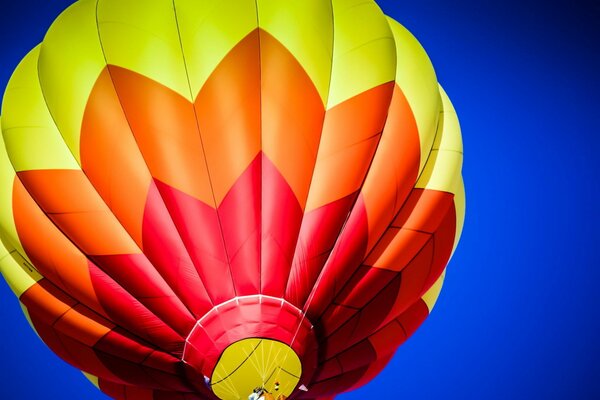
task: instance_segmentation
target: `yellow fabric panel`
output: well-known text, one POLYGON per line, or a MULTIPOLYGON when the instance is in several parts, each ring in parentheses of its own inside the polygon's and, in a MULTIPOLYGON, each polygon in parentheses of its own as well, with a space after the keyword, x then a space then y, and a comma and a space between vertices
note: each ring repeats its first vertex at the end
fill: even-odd
POLYGON ((291 52, 310 77, 321 97, 323 104, 327 103, 332 62, 333 50, 333 12, 330 1, 315 0, 258 0, 258 19, 260 28, 271 34, 291 52))
POLYGON ((98 27, 101 45, 108 64, 119 66, 134 71, 160 83, 178 93, 187 99, 192 100, 188 83, 172 0, 103 0, 98 3, 98 27))
POLYGON ((442 109, 438 124, 438 132, 442 132, 444 134, 438 134, 435 139, 433 149, 439 149, 450 150, 462 153, 463 151, 463 144, 460 126, 457 114, 448 96, 441 86, 439 86, 439 91, 442 103, 442 109))
POLYGON ((423 295, 422 299, 426 304, 428 308, 430 313, 438 299, 442 288, 446 273, 446 269, 445 268, 440 276, 427 292, 423 295))
POLYGON ((33 266, 31 262, 27 257, 25 252, 20 242, 16 229, 13 214, 13 184, 15 180, 15 172, 10 163, 3 140, 0 140, 0 272, 4 277, 12 291, 19 297, 28 289, 41 279, 42 277, 33 266))
POLYGON ((464 225, 466 205, 466 200, 464 184, 462 177, 456 181, 455 186, 452 190, 455 195, 454 199, 454 203, 456 212, 456 231, 454 244, 452 254, 453 254, 457 246, 461 236, 464 225))
POLYGON ((97 388, 99 389, 99 379, 98 377, 85 372, 86 371, 81 371, 84 376, 97 388))
POLYGON ((39 74, 42 90, 50 112, 61 134, 77 161, 80 162, 80 131, 85 107, 93 86, 105 65, 105 61, 100 47, 96 22, 96 0, 81 0, 71 6, 57 18, 47 33, 42 44, 39 59, 39 74))
POLYGON ((4 258, 10 254, 10 252, 7 248, 6 245, 3 244, 1 240, 0 242, 0 260, 4 259, 4 258))
POLYGON ((39 45, 31 51, 21 62, 9 81, 5 94, 3 105, 2 132, 7 151, 14 169, 18 171, 41 169, 78 169, 79 167, 73 156, 68 149, 49 112, 40 87, 37 68, 39 49, 39 45))
POLYGON ((444 107, 440 112, 440 116, 435 141, 435 145, 431 151, 426 164, 416 185, 417 188, 423 188, 448 192, 453 193, 460 188, 457 183, 461 181, 461 171, 463 158, 462 147, 462 143, 460 127, 456 113, 445 93, 440 91, 444 107))
POLYGON ((329 96, 327 107, 329 109, 369 89, 394 80, 396 73, 396 53, 394 40, 385 16, 374 1, 356 0, 333 0, 334 33, 333 61, 329 96))
POLYGON ((38 281, 43 278, 33 267, 30 263, 26 260, 15 250, 0 259, 0 272, 16 296, 19 297, 27 290, 31 287, 38 281))
MULTIPOLYGON (((210 75, 225 56, 233 47, 252 31, 257 28, 256 7, 255 0, 205 0, 201 1, 193 0, 175 0, 174 4, 176 13, 182 47, 189 77, 189 82, 192 95, 195 98, 210 75)), ((145 6, 145 3, 139 2, 145 6)))
MULTIPOLYGON (((14 221, 13 210, 13 186, 16 178, 16 174, 9 160, 4 141, 0 139, 0 238, 6 248, 10 251, 15 250, 26 258, 27 262, 31 263, 31 260, 28 259, 19 239, 14 221)), ((4 122, 3 117, 0 121, 0 127, 4 122)), ((0 133, 5 133, 0 128, 0 133)))
POLYGON ((255 387, 263 386, 271 393, 282 394, 289 397, 297 384, 302 373, 302 365, 296 353, 285 344, 274 340, 255 338, 247 338, 232 344, 224 351, 215 367, 211 380, 211 386, 213 391, 220 399, 227 400, 245 399, 255 387), (280 383, 279 390, 275 392, 275 381, 280 383))
POLYGON ((463 146, 459 121, 455 110, 445 91, 439 86, 440 97, 443 105, 438 122, 437 134, 427 163, 416 185, 417 188, 424 188, 449 192, 454 194, 454 204, 456 212, 456 231, 453 252, 456 248, 461 235, 464 224, 466 202, 464 184, 461 173, 463 158, 463 146))
POLYGON ((461 170, 463 157, 461 153, 449 150, 432 150, 427 163, 420 177, 415 186, 417 188, 423 188, 453 193, 453 188, 456 188, 456 183, 461 177, 461 170))
POLYGON ((396 82, 403 92, 413 112, 418 127, 421 149, 420 171, 422 171, 435 137, 439 113, 441 106, 437 78, 430 60, 425 51, 417 40, 409 31, 396 21, 388 17, 389 25, 395 40, 397 56, 397 63, 396 82))

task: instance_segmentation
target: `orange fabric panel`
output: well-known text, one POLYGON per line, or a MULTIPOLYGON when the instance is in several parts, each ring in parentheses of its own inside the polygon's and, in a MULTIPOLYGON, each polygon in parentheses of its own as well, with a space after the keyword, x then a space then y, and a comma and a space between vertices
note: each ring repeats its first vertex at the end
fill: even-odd
POLYGON ((43 320, 44 323, 51 326, 53 324, 63 315, 71 309, 76 303, 76 301, 65 295, 60 297, 60 299, 46 290, 44 286, 46 284, 43 280, 35 284, 22 294, 20 300, 27 308, 34 306, 36 306, 30 310, 30 313, 39 310, 44 310, 38 313, 43 320))
POLYGON ((69 310, 54 324, 54 328, 71 337, 88 346, 92 347, 103 337, 113 329, 115 325, 107 320, 91 313, 85 306, 77 305, 69 310))
POLYGON ((364 264, 378 268, 388 269, 394 271, 400 271, 405 268, 416 255, 425 245, 431 239, 431 235, 422 232, 395 228, 389 228, 386 232, 379 243, 375 247, 364 263, 364 264))
POLYGON ((214 203, 193 105, 184 97, 164 86, 144 76, 120 67, 109 65, 109 70, 118 96, 139 148, 153 177, 208 204, 214 203))
POLYGON ((296 59, 283 45, 267 32, 260 30, 261 67, 262 73, 261 79, 262 83, 261 101, 262 105, 262 147, 264 152, 277 168, 291 187, 302 208, 305 206, 316 160, 325 114, 325 108, 318 92, 310 78, 296 59))
POLYGON ((102 310, 92 284, 87 259, 55 226, 40 209, 24 188, 20 180, 15 179, 13 191, 13 210, 18 236, 27 254, 41 274, 50 279, 59 287, 63 289, 79 301, 98 311, 102 310))
POLYGON ((454 195, 450 193, 433 190, 423 189, 414 189, 409 198, 392 224, 392 226, 431 233, 435 232, 451 207, 453 207, 453 201, 454 195))
POLYGON ((306 208, 309 211, 344 197, 358 190, 363 182, 378 144, 385 122, 395 83, 390 82, 371 89, 342 103, 327 111, 324 122, 317 162, 312 180, 312 184, 306 208))
POLYGON ((369 241, 367 251, 371 249, 397 213, 416 182, 419 170, 419 164, 421 159, 419 134, 414 115, 408 102, 401 89, 395 85, 389 112, 379 145, 361 192, 363 196, 369 223, 369 241))
MULTIPOLYGON (((122 289, 118 290, 112 280, 108 283, 110 294, 99 292, 98 277, 93 283, 88 261, 81 253, 47 218, 28 195, 22 186, 15 191, 15 219, 20 239, 32 261, 42 273, 46 271, 54 271, 56 285, 90 308, 102 315, 108 316, 103 305, 107 303, 107 296, 129 306, 133 305, 131 299, 123 296, 122 289)), ((140 300, 154 312, 169 322, 176 321, 182 324, 193 324, 191 316, 186 320, 188 315, 182 304, 173 295, 169 287, 159 278, 157 273, 147 267, 150 263, 142 261, 133 265, 124 264, 126 268, 119 269, 117 274, 114 269, 119 264, 103 265, 112 268, 111 273, 127 284, 126 288, 130 290, 143 289, 153 297, 140 300), (168 311, 163 310, 168 307, 168 311)), ((98 226, 91 224, 88 228, 91 233, 98 226)), ((137 255, 138 259, 142 259, 144 255, 137 255)), ((121 255, 113 257, 127 257, 121 255)))
POLYGON ((83 170, 100 195, 141 249, 142 247, 142 220, 151 177, 135 141, 116 94, 108 69, 105 69, 99 77, 90 95, 83 119, 81 139, 81 161, 83 170))
POLYGON ((365 173, 371 164, 371 157, 377 147, 379 140, 379 135, 378 135, 334 154, 326 158, 319 160, 315 169, 311 186, 311 190, 306 207, 307 212, 314 210, 335 201, 350 195, 358 190, 363 182, 365 173))
POLYGON ((94 189, 89 182, 81 170, 54 170, 31 170, 18 172, 18 176, 27 190, 46 214, 93 212, 103 211, 104 205, 94 189))
POLYGON ((238 43, 220 63, 202 88, 194 103, 216 203, 219 205, 231 187, 259 152, 261 147, 260 112, 260 56, 259 33, 255 30, 238 43))
POLYGON ((111 213, 107 212, 86 212, 70 214, 51 214, 50 216, 65 234, 77 244, 85 254, 90 255, 123 254, 133 254, 140 253, 140 251, 130 237, 124 233, 121 227, 116 224, 111 213))
POLYGON ((139 249, 133 240, 126 233, 118 221, 101 199, 89 181, 81 170, 33 170, 17 173, 27 190, 44 211, 70 239, 87 255, 140 253, 139 249))

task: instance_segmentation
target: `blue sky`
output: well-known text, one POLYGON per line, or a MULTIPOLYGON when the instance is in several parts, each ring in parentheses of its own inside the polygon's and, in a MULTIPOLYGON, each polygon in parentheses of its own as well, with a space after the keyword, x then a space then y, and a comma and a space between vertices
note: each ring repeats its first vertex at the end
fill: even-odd
MULTIPOLYGON (((378 1, 383 9, 413 32, 429 53, 441 82, 455 105, 462 125, 465 154, 463 171, 467 194, 467 217, 462 239, 448 269, 447 280, 435 310, 418 332, 400 349, 386 370, 365 388, 339 397, 347 400, 372 395, 406 399, 600 399, 600 293, 600 237, 598 233, 600 189, 599 132, 600 108, 600 3, 596 1, 538 1, 530 0, 494 2, 466 1, 378 1)), ((50 353, 28 326, 6 284, 1 281, 0 294, 0 399, 100 399, 105 398, 75 370, 50 353)), ((40 40, 51 22, 71 1, 27 1, 0 4, 0 89, 2 93, 10 74, 21 58, 40 40)))

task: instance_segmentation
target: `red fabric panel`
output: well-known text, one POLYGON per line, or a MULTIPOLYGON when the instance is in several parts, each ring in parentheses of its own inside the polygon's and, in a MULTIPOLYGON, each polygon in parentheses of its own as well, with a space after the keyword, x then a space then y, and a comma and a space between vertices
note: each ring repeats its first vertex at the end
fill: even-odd
POLYGON ((174 374, 181 374, 181 362, 180 358, 176 358, 173 356, 159 350, 154 350, 142 363, 143 365, 148 367, 169 373, 174 374))
POLYGON ((136 363, 141 363, 155 350, 150 347, 143 345, 133 338, 130 337, 131 335, 119 327, 105 335, 94 347, 96 349, 108 354, 117 355, 126 360, 136 363))
POLYGON ((126 400, 125 393, 125 386, 112 381, 100 378, 98 381, 100 390, 111 398, 115 400, 126 400))
POLYGON ((116 330, 110 332, 101 339, 93 348, 107 354, 113 355, 136 364, 142 364, 151 368, 171 374, 176 374, 181 372, 180 360, 166 353, 156 350, 141 343, 130 337, 131 335, 119 328, 114 329, 116 330))
POLYGON ((302 221, 303 211, 298 200, 287 182, 267 157, 263 153, 262 170, 263 199, 262 205, 261 278, 261 293, 276 297, 283 297, 290 272, 295 249, 302 221))
POLYGON ((73 365, 95 376, 113 380, 122 383, 126 383, 126 381, 122 380, 118 373, 105 365, 95 351, 91 348, 67 336, 57 332, 57 336, 63 345, 65 350, 69 353, 74 363, 73 365))
POLYGON ((183 347, 184 338, 179 335, 171 328, 123 289, 115 282, 107 276, 90 262, 90 273, 93 286, 102 306, 106 311, 112 321, 118 325, 140 337, 144 338, 158 347, 169 352, 177 353, 182 351, 183 347))
MULTIPOLYGON (((98 351, 94 354, 104 367, 113 373, 122 383, 130 385, 153 389, 184 390, 190 390, 188 386, 184 384, 181 378, 175 375, 169 374, 148 368, 140 364, 129 362, 123 359, 106 354, 98 351)), ((106 377, 106 375, 98 374, 93 371, 90 371, 93 375, 106 377)))
MULTIPOLYGON (((361 356, 360 361, 355 361, 354 368, 360 369, 367 368, 362 377, 349 388, 346 390, 353 390, 362 386, 369 382, 377 375, 378 375, 391 359, 399 346, 405 341, 407 337, 403 328, 397 321, 392 321, 391 323, 372 335, 366 340, 360 343, 355 347, 358 348, 366 342, 370 343, 370 347, 376 352, 375 359, 370 359, 361 356)), ((342 354, 348 353, 352 355, 353 347, 342 354)))
POLYGON ((386 286, 397 274, 396 272, 378 268, 374 268, 363 265, 358 268, 353 276, 346 284, 335 299, 336 303, 356 308, 362 308, 386 286))
MULTIPOLYGON (((347 381, 339 376, 350 374, 354 371, 361 376, 350 386, 343 390, 353 390, 367 383, 372 379, 384 368, 400 345, 405 342, 408 337, 413 334, 424 321, 429 314, 426 304, 420 299, 396 319, 389 323, 381 329, 371 335, 367 339, 360 342, 325 362, 327 369, 323 368, 315 378, 315 382, 329 382, 336 385, 341 381, 343 386, 347 381), (341 364, 344 372, 333 369, 338 359, 341 364)), ((311 385, 311 393, 315 385, 311 385)))
POLYGON ((405 330, 397 320, 394 320, 371 335, 368 339, 377 354, 377 359, 394 353, 398 347, 400 345, 408 338, 405 330))
POLYGON ((335 296, 352 275, 364 258, 366 250, 368 233, 368 225, 363 196, 358 196, 352 212, 337 240, 335 247, 325 265, 323 275, 318 285, 314 287, 315 294, 310 303, 306 308, 307 314, 311 320, 317 320, 325 310, 328 305, 332 303, 335 296))
POLYGON ((56 355, 69 364, 81 370, 84 366, 79 364, 77 359, 72 356, 63 344, 60 339, 57 332, 48 324, 44 320, 44 316, 36 313, 35 311, 28 312, 35 330, 42 340, 56 355))
POLYGON ((217 212, 215 209, 195 198, 155 179, 156 184, 176 226, 190 256, 195 265, 212 301, 216 304, 226 301, 236 296, 231 276, 222 272, 228 270, 228 262, 217 212))
POLYGON ((196 269, 166 208, 154 181, 150 187, 144 212, 142 232, 143 240, 143 249, 148 258, 159 272, 179 296, 181 300, 194 315, 196 319, 212 308, 212 302, 196 269))
POLYGON ((333 358, 323 362, 321 362, 315 375, 313 379, 315 381, 320 381, 328 379, 339 375, 343 373, 342 367, 339 360, 337 358, 333 358))
POLYGON ((406 333, 407 338, 411 336, 425 320, 429 314, 429 310, 426 304, 423 300, 419 300, 399 316, 396 320, 401 324, 404 329, 406 333))
POLYGON ((397 315, 405 310, 421 297, 426 290, 425 286, 430 272, 435 249, 433 241, 430 240, 402 272, 402 280, 400 289, 395 300, 394 309, 394 314, 397 315))
MULTIPOLYGON (((345 337, 350 343, 366 336, 391 320, 399 313, 407 309, 421 296, 429 271, 433 248, 431 241, 401 274, 395 274, 396 278, 387 283, 386 288, 377 293, 376 297, 358 314, 351 318, 358 319, 360 328, 353 330, 352 340, 347 336, 334 336, 330 339, 337 344, 341 343, 340 338, 345 337)), ((324 321, 328 331, 334 330, 341 319, 324 321)), ((338 335, 347 335, 350 325, 339 330, 338 335)))
MULTIPOLYGON (((406 269, 389 283, 384 289, 380 291, 374 299, 344 324, 327 339, 327 344, 326 358, 329 358, 351 345, 369 336, 378 329, 393 319, 420 298, 426 280, 429 275, 429 267, 432 258, 433 246, 429 245, 420 253, 421 257, 417 257, 406 269)), ((322 321, 323 325, 329 326, 330 321, 322 321)), ((335 326, 325 329, 329 331, 333 330, 335 326)), ((331 321, 332 325, 338 321, 331 321)))
POLYGON ((334 246, 341 228, 348 216, 349 210, 356 198, 356 194, 352 194, 312 211, 304 215, 292 266, 285 296, 288 301, 300 308, 304 305, 326 260, 334 246))
POLYGON ((128 400, 153 400, 154 396, 153 395, 153 390, 145 388, 141 388, 132 386, 124 386, 125 398, 128 400))
POLYGON ((94 256, 90 259, 118 282, 123 284, 130 293, 150 310, 182 336, 186 336, 195 323, 195 319, 179 299, 170 289, 143 254, 135 254, 131 255, 116 255, 94 256), (148 275, 142 271, 153 272, 148 275))
POLYGON ((238 179, 219 205, 218 212, 223 237, 229 262, 229 268, 234 283, 236 295, 240 296, 260 293, 260 240, 261 212, 261 158, 259 154, 238 179))
MULTIPOLYGON (((142 368, 139 363, 147 360, 154 350, 150 349, 127 337, 130 335, 117 328, 119 332, 109 331, 104 335, 104 329, 110 329, 110 323, 95 315, 81 304, 77 304, 48 281, 44 280, 25 292, 21 299, 28 309, 33 323, 43 340, 61 357, 78 368, 99 376, 111 379, 118 379, 123 382, 132 382, 129 375, 118 372, 124 368, 128 371, 137 368, 142 368), (78 309, 77 318, 71 321, 77 325, 61 323, 69 311, 73 311, 70 307, 78 309), (80 324, 86 324, 86 318, 90 319, 89 328, 80 324), (99 328, 102 324, 109 328, 99 328), (109 364, 106 360, 114 362, 109 364), (100 339, 98 334, 103 335, 100 339)), ((178 360, 163 353, 162 362, 153 365, 172 374, 181 371, 172 367, 178 360)), ((137 382, 146 382, 138 379, 137 382)), ((173 379, 171 375, 166 378, 173 379)), ((150 371, 155 374, 154 370, 150 371)))
POLYGON ((336 356, 340 363, 344 372, 346 372, 361 368, 375 361, 377 357, 375 350, 369 341, 365 340, 355 345, 347 350, 336 356))
POLYGON ((331 304, 321 318, 321 321, 328 321, 319 326, 321 336, 326 337, 330 335, 344 323, 356 314, 358 310, 354 308, 350 308, 345 306, 336 304, 331 304))
MULTIPOLYGON (((356 314, 330 336, 326 339, 325 350, 325 358, 329 358, 339 353, 350 346, 367 337, 376 330, 390 313, 401 284, 401 278, 399 275, 365 307, 356 314)), ((329 321, 321 321, 325 325, 329 321)))
POLYGON ((113 356, 98 350, 96 347, 92 348, 46 324, 34 308, 30 314, 34 326, 46 344, 59 356, 72 365, 93 375, 119 383, 137 385, 144 387, 167 388, 179 390, 183 389, 189 390, 188 386, 183 383, 180 378, 174 375, 160 372, 154 369, 145 368, 140 364, 127 361, 117 356, 113 356))
POLYGON ((428 290, 440 276, 447 264, 450 258, 454 244, 454 241, 456 233, 456 211, 453 203, 449 208, 443 219, 437 229, 434 235, 434 241, 435 249, 430 274, 425 285, 425 290, 428 290))
POLYGON ((346 390, 351 391, 359 388, 370 382, 374 378, 386 367, 389 362, 393 357, 393 353, 392 353, 382 358, 379 358, 369 365, 367 370, 363 373, 359 380, 346 390))

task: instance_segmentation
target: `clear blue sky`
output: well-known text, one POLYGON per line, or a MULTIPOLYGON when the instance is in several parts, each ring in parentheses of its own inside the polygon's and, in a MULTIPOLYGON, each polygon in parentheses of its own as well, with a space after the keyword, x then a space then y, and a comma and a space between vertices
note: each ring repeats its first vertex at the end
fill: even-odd
MULTIPOLYGON (((464 174, 467 193, 467 216, 462 240, 449 266, 445 287, 435 310, 418 332, 401 348, 386 370, 366 388, 339 397, 348 400, 371 395, 402 399, 600 399, 600 250, 600 236, 597 230, 600 219, 600 163, 598 159, 600 107, 600 2, 591 0, 558 1, 510 0, 500 2, 423 0, 419 1, 379 0, 381 8, 411 30, 429 52, 440 81, 453 100, 462 124, 465 153, 464 174)), ((40 342, 27 324, 6 284, 0 281, 0 399, 101 399, 105 398, 75 370, 56 357, 40 342)), ((40 40, 50 23, 71 0, 39 1, 3 2, 0 6, 0 92, 20 59, 40 40)))

